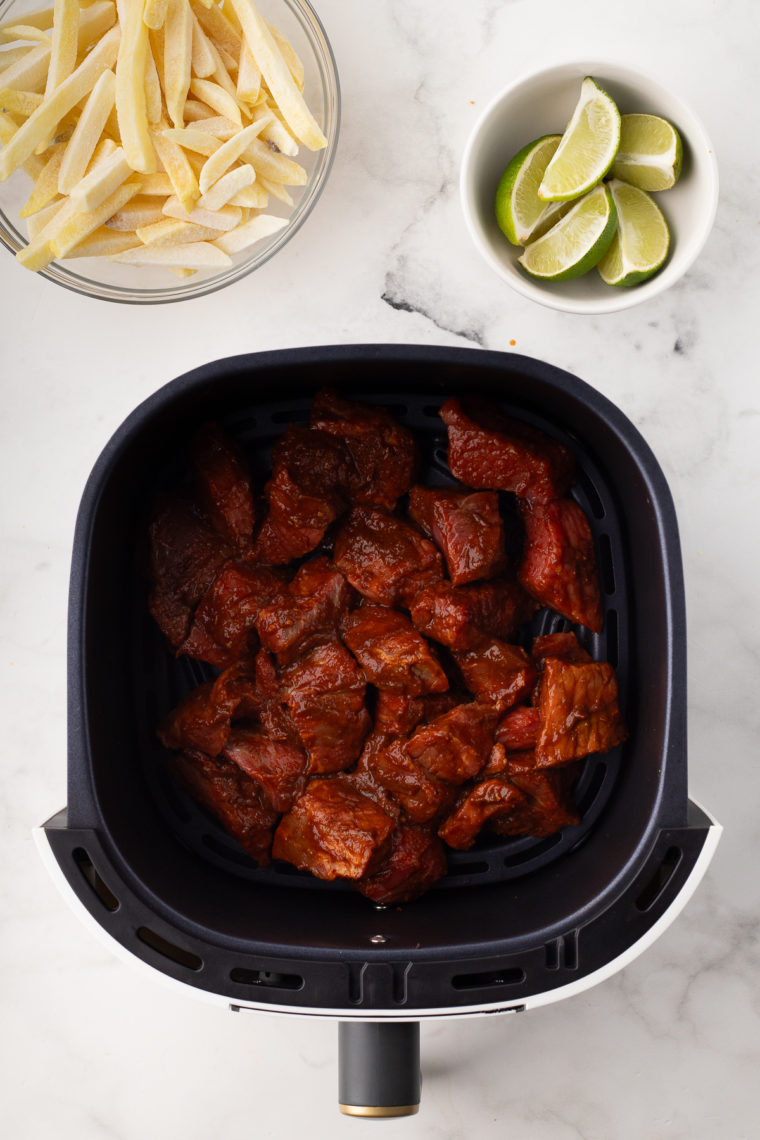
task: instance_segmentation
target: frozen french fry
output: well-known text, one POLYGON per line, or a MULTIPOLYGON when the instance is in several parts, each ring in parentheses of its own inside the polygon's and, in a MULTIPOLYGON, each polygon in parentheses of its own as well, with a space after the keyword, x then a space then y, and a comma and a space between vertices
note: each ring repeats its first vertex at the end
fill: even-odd
POLYGON ((178 198, 173 196, 164 203, 162 210, 165 216, 193 222, 220 231, 225 231, 233 229, 240 224, 242 217, 242 209, 227 205, 215 211, 209 211, 197 206, 189 211, 184 208, 178 198))
MULTIPOLYGON (((118 147, 107 159, 97 165, 73 187, 70 193, 71 199, 76 201, 80 211, 89 211, 97 209, 103 201, 118 189, 133 173, 122 148, 118 147)), ((141 183, 137 187, 142 192, 141 183)))
POLYGON ((193 223, 170 218, 165 218, 160 221, 141 228, 135 232, 144 245, 176 245, 196 241, 206 241, 219 236, 219 231, 193 223))
POLYGON ((270 143, 281 153, 292 158, 298 154, 299 148, 297 143, 293 136, 287 128, 274 114, 272 120, 264 128, 261 133, 261 138, 265 141, 270 143))
POLYGON ((184 104, 189 90, 191 75, 192 41, 192 13, 186 0, 168 0, 168 4, 164 29, 164 80, 163 85, 167 108, 170 117, 175 126, 181 128, 184 124, 184 104))
POLYGON ((158 199, 137 194, 107 220, 106 224, 109 229, 121 231, 135 231, 140 228, 161 220, 163 216, 161 204, 158 199))
POLYGON ((260 215, 233 229, 219 236, 214 242, 215 246, 231 255, 275 233, 286 225, 287 220, 269 215, 260 215))
POLYGON ((54 256, 51 246, 52 240, 66 223, 76 212, 75 205, 67 198, 62 200, 61 208, 53 214, 50 219, 28 244, 27 246, 17 252, 16 259, 22 266, 32 271, 37 271, 45 267, 53 260, 54 256))
POLYGON ((0 85, 6 88, 12 88, 33 92, 41 92, 45 85, 51 53, 50 45, 41 44, 28 50, 0 73, 0 85))
POLYGON ((126 205, 126 203, 139 191, 139 178, 120 186, 94 209, 86 212, 76 212, 57 233, 51 241, 51 248, 55 257, 64 257, 81 241, 92 233, 126 205))
POLYGON ((240 52, 237 82, 237 96, 240 101, 252 104, 256 102, 261 92, 261 73, 251 54, 247 44, 243 41, 240 52))
POLYGON ((164 25, 167 14, 168 0, 146 0, 143 15, 143 21, 148 28, 154 30, 160 30, 164 25))
POLYGON ((33 26, 23 24, 7 25, 4 31, 4 37, 7 42, 11 42, 15 40, 34 42, 50 46, 52 46, 52 37, 49 31, 44 31, 33 26))
POLYGON ((79 55, 96 42, 115 24, 117 15, 115 4, 110 0, 97 0, 89 6, 81 10, 79 19, 77 51, 79 55))
POLYGON ((284 184, 259 176, 257 181, 262 189, 287 205, 292 207, 294 203, 292 198, 284 184))
POLYGON ((215 3, 207 6, 197 0, 190 0, 191 6, 203 29, 216 45, 223 48, 232 58, 239 59, 241 36, 225 14, 215 3))
POLYGON ((257 178, 256 182, 238 191, 230 200, 228 204, 232 206, 238 206, 247 209, 263 209, 268 206, 269 196, 267 192, 261 184, 259 179, 257 178))
POLYGON ((28 217, 26 221, 27 233, 30 240, 34 239, 63 206, 67 202, 65 198, 59 196, 47 205, 28 217))
POLYGON ((31 194, 20 211, 20 218, 27 218, 49 204, 59 194, 59 175, 65 152, 65 144, 61 144, 48 149, 47 158, 41 171, 36 180, 31 194))
POLYGON ((115 255, 111 259, 125 264, 140 265, 156 265, 187 268, 222 268, 232 264, 231 259, 224 251, 207 242, 192 242, 176 245, 140 246, 115 255))
POLYGON ((313 151, 327 146, 327 140, 307 106, 285 60, 266 23, 250 0, 231 0, 231 5, 239 20, 246 42, 259 69, 286 122, 297 138, 313 151))
POLYGON ((222 141, 210 133, 185 127, 181 129, 170 128, 162 130, 163 136, 182 147, 203 155, 207 157, 211 155, 222 145, 222 141))
POLYGON ((176 195, 183 205, 189 208, 199 197, 198 180, 185 152, 176 142, 166 136, 166 126, 165 121, 150 129, 155 149, 171 181, 176 195))
POLYGON ((238 159, 248 147, 255 140, 262 129, 271 119, 271 114, 262 116, 222 144, 207 160, 202 170, 198 181, 201 194, 205 194, 208 190, 238 159))
POLYGON ((88 97, 73 133, 66 146, 60 171, 58 185, 60 193, 67 194, 82 179, 111 112, 115 104, 115 73, 109 68, 98 79, 88 97))
POLYGON ((267 26, 284 59, 299 90, 303 92, 305 76, 304 65, 292 45, 282 33, 272 24, 267 21, 267 26))
POLYGON ((190 85, 190 91, 199 99, 215 110, 218 114, 223 115, 242 127, 242 115, 236 99, 227 91, 217 83, 211 80, 192 78, 190 85))
POLYGON ((163 172, 142 176, 140 193, 147 196, 160 197, 165 199, 173 194, 173 188, 169 176, 163 172))
POLYGON ((193 122, 207 118, 216 117, 216 112, 201 101, 195 99, 187 98, 185 105, 185 118, 186 122, 193 122))
POLYGON ((149 40, 146 52, 146 69, 145 76, 146 110, 149 124, 154 124, 160 121, 163 107, 163 96, 158 71, 149 40))
POLYGON ((101 74, 113 64, 118 49, 119 37, 118 27, 107 32, 77 68, 56 89, 23 124, 0 154, 0 181, 5 180, 32 154, 39 143, 46 140, 64 116, 90 91, 101 74))
POLYGON ((192 73, 199 78, 207 78, 213 75, 216 65, 216 60, 212 53, 206 36, 195 13, 191 9, 192 23, 192 73))
MULTIPOLYGON (((25 13, 23 17, 23 23, 28 26, 41 30, 50 30, 53 24, 54 10, 52 6, 44 9, 29 13, 25 13)), ((8 31, 21 21, 14 19, 3 22, 0 26, 0 43, 10 42, 14 37, 8 35, 8 31)))
POLYGON ((142 19, 143 0, 123 0, 126 11, 126 20, 123 26, 116 64, 116 84, 115 95, 116 109, 121 142, 133 171, 152 174, 156 168, 156 160, 149 130, 145 85, 146 57, 148 45, 148 30, 142 19))
POLYGON ((232 137, 240 129, 239 125, 233 122, 225 116, 219 115, 214 115, 213 112, 210 116, 192 121, 192 129, 202 133, 207 133, 212 135, 220 140, 224 141, 232 137))
POLYGON ((230 170, 211 185, 202 195, 198 203, 199 207, 213 211, 225 205, 240 191, 254 182, 256 177, 255 172, 248 163, 230 170))
POLYGON ((258 176, 262 176, 273 182, 278 182, 293 186, 305 185, 307 181, 307 173, 303 167, 286 156, 277 153, 257 137, 247 148, 243 157, 253 165, 256 170, 258 176))
POLYGON ((111 230, 105 227, 100 227, 85 238, 67 254, 67 259, 86 257, 107 257, 141 245, 134 231, 119 231, 111 230))
POLYGON ((76 65, 80 11, 78 0, 55 0, 53 29, 51 47, 51 55, 44 95, 48 96, 73 72, 76 65))
POLYGON ((39 107, 44 97, 38 93, 5 88, 0 91, 0 105, 4 111, 19 115, 23 118, 27 118, 39 107))

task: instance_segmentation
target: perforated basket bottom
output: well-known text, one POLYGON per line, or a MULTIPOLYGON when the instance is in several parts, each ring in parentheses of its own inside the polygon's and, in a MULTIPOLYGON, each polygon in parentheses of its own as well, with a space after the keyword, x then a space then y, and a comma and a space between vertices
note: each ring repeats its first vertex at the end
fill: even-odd
MULTIPOLYGON (((132 605, 134 676, 139 686, 134 702, 139 753, 147 783, 157 807, 171 833, 201 858, 237 876, 256 882, 319 890, 339 891, 352 889, 344 882, 325 883, 283 862, 260 869, 216 821, 175 786, 167 771, 166 753, 156 738, 155 725, 189 690, 216 674, 213 668, 186 658, 174 660, 148 614, 145 583, 136 576, 132 605)), ((632 706, 628 698, 629 665, 626 648, 629 644, 624 539, 614 495, 593 460, 570 434, 559 432, 553 424, 505 401, 500 408, 563 442, 575 455, 579 475, 570 493, 588 516, 594 539, 604 610, 603 632, 599 635, 572 625, 548 609, 539 611, 520 639, 527 647, 537 635, 571 628, 595 660, 609 661, 617 671, 623 713, 632 706)), ((448 851, 449 874, 435 885, 434 890, 504 881, 520 877, 555 860, 584 842, 601 816, 613 790, 621 763, 621 749, 586 759, 575 791, 581 822, 546 838, 505 838, 484 833, 469 852, 448 851)), ((380 404, 415 432, 421 451, 420 481, 434 486, 453 483, 446 464, 446 435, 438 413, 441 402, 428 395, 409 394, 402 402, 348 389, 343 392, 349 398, 380 404)), ((223 426, 240 441, 249 459, 257 488, 268 476, 270 448, 289 423, 308 423, 310 399, 263 403, 222 420, 223 426)), ((171 486, 187 476, 184 456, 173 456, 168 460, 159 482, 171 486)), ((504 496, 504 511, 509 531, 510 510, 516 525, 511 496, 504 496)))

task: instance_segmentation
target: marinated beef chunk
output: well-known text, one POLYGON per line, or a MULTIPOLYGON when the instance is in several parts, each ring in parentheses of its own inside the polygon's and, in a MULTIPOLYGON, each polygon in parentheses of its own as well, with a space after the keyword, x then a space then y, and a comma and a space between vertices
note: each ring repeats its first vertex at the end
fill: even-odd
POLYGON ((412 622, 420 632, 456 651, 475 650, 495 637, 506 641, 513 636, 519 626, 531 616, 537 606, 517 582, 499 580, 457 587, 447 582, 439 582, 426 586, 416 594, 410 607, 412 622))
POLYGON ((438 829, 438 835, 450 846, 458 850, 467 850, 473 845, 482 827, 496 817, 502 817, 520 810, 526 803, 526 796, 506 776, 498 775, 483 780, 462 795, 455 809, 438 829))
POLYGON ((353 510, 337 535, 334 553, 335 563, 351 584, 370 601, 388 606, 408 604, 417 590, 427 583, 441 579, 443 572, 441 556, 433 544, 418 533, 412 526, 380 509, 361 507, 353 510))
POLYGON ((608 751, 624 741, 627 733, 618 705, 618 689, 614 671, 608 663, 570 664, 548 658, 544 669, 539 709, 540 728, 536 751, 538 767, 547 767, 566 763, 593 753, 608 751))
POLYGON ((453 787, 434 777, 408 753, 408 742, 397 738, 368 758, 367 765, 375 781, 385 788, 402 807, 413 822, 424 823, 445 812, 453 802, 455 795, 453 787))
POLYGON ((424 638, 420 635, 406 616, 396 611, 380 606, 364 606, 352 614, 344 624, 343 641, 354 655, 362 668, 366 679, 378 688, 411 697, 418 697, 431 692, 443 692, 449 688, 448 679, 424 638))
POLYGON ((171 711, 158 728, 158 735, 164 746, 170 749, 196 749, 216 757, 223 749, 231 728, 231 710, 225 702, 218 705, 214 699, 214 682, 209 681, 199 686, 188 694, 175 709, 171 711))
POLYGON ((513 420, 499 412, 495 406, 478 399, 463 401, 453 398, 445 402, 440 413, 448 429, 448 464, 453 475, 472 488, 509 491, 534 503, 546 503, 565 494, 572 478, 574 466, 572 456, 564 446, 524 423, 513 420))
POLYGON ((280 664, 289 664, 298 656, 323 642, 335 640, 337 628, 350 603, 352 591, 345 578, 326 557, 318 557, 303 564, 287 589, 270 604, 262 607, 257 620, 257 627, 262 644, 276 655, 280 664))
POLYGON ((366 686, 364 679, 353 658, 338 642, 316 648, 304 658, 284 670, 281 677, 284 699, 294 725, 309 756, 308 774, 335 772, 348 768, 358 757, 371 723, 364 703, 366 686))
POLYGON ((573 632, 560 632, 536 637, 531 650, 531 658, 538 667, 542 668, 547 658, 555 658, 573 664, 587 663, 592 661, 590 654, 581 646, 573 632))
POLYGON ((197 607, 188 636, 176 652, 224 669, 239 659, 250 656, 258 648, 255 626, 261 607, 283 592, 285 585, 281 577, 269 568, 231 559, 223 565, 197 607))
POLYGON ((406 745, 407 754, 432 776, 451 784, 458 785, 476 776, 487 760, 493 744, 493 736, 498 714, 493 707, 476 702, 456 706, 456 708, 417 728, 406 745))
POLYGON ((277 812, 287 812, 305 787, 307 759, 304 750, 284 741, 271 739, 259 726, 240 725, 233 728, 224 747, 223 754, 256 782, 260 787, 267 803, 277 812))
POLYGON ((278 817, 276 812, 261 801, 258 785, 238 767, 223 757, 212 758, 199 751, 187 750, 172 757, 171 766, 174 776, 190 795, 219 820, 227 832, 235 838, 244 850, 263 866, 269 863, 273 831, 278 817))
POLYGON ((240 447, 215 422, 204 425, 195 435, 191 452, 200 502, 216 530, 239 551, 249 553, 252 547, 254 520, 254 503, 248 467, 240 447))
POLYGON ((497 817, 491 823, 491 828, 499 834, 512 836, 529 835, 539 838, 553 835, 564 827, 577 825, 581 820, 573 801, 570 786, 565 778, 565 771, 553 769, 536 770, 511 764, 508 773, 510 781, 524 793, 526 801, 517 812, 497 817))
POLYGON ((438 838, 427 829, 402 824, 393 833, 391 851, 375 874, 361 878, 356 884, 357 890, 377 904, 389 905, 412 901, 423 893, 447 873, 447 862, 443 845, 438 838))
POLYGON ((280 822, 274 836, 273 857, 292 863, 322 879, 330 880, 340 877, 355 880, 372 873, 381 863, 390 849, 394 821, 377 803, 360 792, 349 778, 339 777, 310 780, 306 790, 280 822))
POLYGON ((348 482, 351 463, 347 450, 342 442, 327 433, 291 425, 272 450, 272 476, 265 488, 269 503, 269 510, 256 540, 255 549, 258 560, 279 565, 301 557, 313 550, 322 539, 327 528, 346 507, 348 482))
POLYGON ((495 735, 496 741, 502 745, 509 752, 519 752, 535 748, 538 738, 540 726, 539 708, 524 706, 510 709, 498 724, 495 735))
POLYGON ((425 713, 425 703, 418 697, 412 697, 399 693, 381 689, 377 695, 373 730, 374 734, 390 737, 395 736, 407 736, 422 719, 425 713))
POLYGON ((536 671, 523 649, 492 638, 477 649, 454 654, 455 659, 469 691, 480 701, 492 704, 500 713, 526 697, 530 692, 536 677, 536 671))
POLYGON ((506 556, 504 526, 499 510, 497 493, 491 492, 479 492, 460 496, 459 501, 443 500, 434 505, 434 539, 444 554, 451 581, 457 586, 481 579, 491 579, 506 568, 506 556))
POLYGON ((349 484, 351 501, 355 504, 376 505, 392 510, 400 496, 406 493, 413 483, 417 465, 417 449, 412 433, 396 421, 385 409, 348 401, 332 389, 324 389, 316 395, 312 404, 311 427, 331 434, 344 441, 353 461, 349 484))
POLYGON ((409 491, 408 515, 427 538, 434 539, 434 508, 437 502, 457 502, 465 496, 457 488, 445 487, 428 487, 417 484, 409 491))
POLYGON ((261 649, 257 655, 255 661, 255 715, 264 727, 270 739, 285 740, 300 747, 301 740, 287 708, 283 703, 283 695, 282 688, 273 657, 268 651, 261 649))
POLYGON ((213 581, 220 567, 233 553, 232 547, 222 539, 191 500, 179 494, 163 496, 157 503, 149 529, 151 586, 149 598, 150 612, 164 635, 175 649, 184 641, 188 633, 194 609, 213 581))
POLYGON ((559 499, 547 504, 520 504, 520 513, 525 526, 526 538, 518 578, 527 591, 543 605, 549 606, 571 621, 581 624, 598 633, 602 630, 602 607, 590 527, 582 509, 570 499, 559 499))

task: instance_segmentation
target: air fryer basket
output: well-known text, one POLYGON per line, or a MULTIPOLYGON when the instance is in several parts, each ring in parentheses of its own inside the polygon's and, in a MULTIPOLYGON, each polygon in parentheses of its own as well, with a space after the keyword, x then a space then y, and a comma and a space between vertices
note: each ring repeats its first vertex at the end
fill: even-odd
MULTIPOLYGON (((243 1008, 322 1013, 374 1021, 525 1007, 591 983, 653 937, 702 864, 711 820, 687 798, 684 592, 675 512, 663 474, 639 433, 614 405, 575 377, 528 357, 470 350, 403 346, 339 346, 240 356, 206 365, 168 384, 136 409, 112 438, 95 467, 83 495, 74 545, 69 612, 69 719, 68 808, 45 825, 45 836, 60 873, 98 925, 128 952, 164 974, 243 1008), (449 874, 435 889, 406 907, 377 908, 341 884, 324 884, 283 865, 259 870, 236 844, 169 782, 154 724, 182 695, 206 676, 205 665, 172 659, 148 616, 140 555, 150 501, 156 489, 184 477, 187 440, 201 421, 217 419, 244 443, 256 475, 266 476, 269 447, 288 422, 305 422, 312 393, 328 383, 352 397, 387 406, 423 440, 426 480, 445 482, 445 434, 436 411, 447 395, 479 393, 570 446, 581 474, 572 492, 591 519, 606 613, 602 635, 577 630, 595 658, 609 660, 616 668, 631 738, 620 750, 587 760, 579 788, 581 823, 549 839, 483 840, 471 852, 451 854, 449 874)), ((531 633, 565 627, 543 612, 531 633)))

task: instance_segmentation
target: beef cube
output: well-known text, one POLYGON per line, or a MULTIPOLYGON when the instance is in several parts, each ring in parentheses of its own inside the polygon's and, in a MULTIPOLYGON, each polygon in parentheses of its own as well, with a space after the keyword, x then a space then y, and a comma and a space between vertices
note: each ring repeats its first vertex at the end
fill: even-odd
POLYGON ((263 606, 258 616, 257 627, 262 644, 276 655, 280 664, 288 664, 321 643, 335 640, 337 627, 348 608, 352 591, 342 574, 324 557, 318 557, 302 565, 285 593, 268 605, 263 606))
POLYGON ((445 402, 440 413, 448 429, 448 464, 453 475, 472 488, 509 491, 533 503, 546 503, 563 495, 571 482, 574 465, 570 452, 561 444, 526 424, 507 417, 486 401, 475 399, 463 402, 453 397, 445 402))
POLYGON ((500 580, 457 587, 447 582, 439 582, 425 587, 416 594, 410 608, 412 622, 420 632, 456 651, 473 650, 487 643, 492 637, 508 640, 536 609, 535 603, 515 581, 500 580))
POLYGON ((371 724, 364 702, 366 686, 364 679, 353 658, 341 644, 335 643, 315 648, 309 655, 282 671, 283 693, 292 721, 309 756, 309 774, 341 771, 352 765, 358 757, 371 724))
POLYGON ((333 390, 325 389, 315 395, 312 407, 311 427, 331 434, 344 441, 354 463, 349 483, 351 501, 355 504, 376 505, 392 510, 400 496, 408 491, 413 482, 417 465, 417 449, 412 433, 396 421, 385 409, 346 400, 333 390))
POLYGON ((411 488, 409 495, 408 515, 427 538, 434 539, 434 509, 437 502, 451 502, 456 503, 466 496, 461 491, 455 488, 447 487, 428 487, 418 484, 411 488))
POLYGON ((234 550, 214 529, 192 501, 180 495, 168 495, 158 499, 149 529, 151 589, 149 599, 150 612, 164 635, 176 650, 187 637, 194 609, 210 586, 222 564, 232 556, 234 550))
POLYGON ((483 780, 462 795, 455 809, 438 829, 438 834, 449 846, 459 850, 467 850, 473 845, 482 827, 496 817, 505 816, 518 810, 526 804, 526 796, 506 776, 498 775, 483 780))
POLYGON ((535 637, 531 651, 531 658, 540 669, 548 658, 555 658, 573 664, 587 663, 592 661, 591 655, 581 646, 573 632, 560 632, 552 634, 535 637))
POLYGON ((510 710, 498 724, 495 735, 497 742, 503 745, 507 752, 519 752, 535 748, 538 739, 540 724, 540 718, 538 709, 534 707, 521 706, 510 710))
POLYGON ((477 649, 453 654, 468 688, 478 701, 492 704, 498 711, 502 712, 527 696, 530 692, 536 677, 536 671, 524 650, 496 639, 491 639, 477 649))
POLYGON ((489 826, 497 833, 510 836, 527 835, 538 837, 551 836, 564 827, 578 825, 580 817, 573 803, 564 769, 533 770, 523 764, 519 766, 512 762, 508 770, 509 779, 526 796, 526 802, 515 812, 494 818, 489 826))
POLYGON ((353 586, 369 600, 387 606, 406 605, 423 585, 442 578, 443 572, 441 556, 432 543, 423 537, 409 524, 379 509, 361 507, 353 510, 337 535, 334 556, 336 564, 353 586))
POLYGON ((258 566, 239 560, 230 560, 221 567, 210 588, 206 591, 195 612, 188 636, 178 648, 177 653, 207 662, 223 670, 239 659, 250 656, 257 648, 255 626, 261 607, 283 592, 285 586, 281 577, 268 567, 258 566))
POLYGON ((255 709, 255 687, 248 667, 237 665, 225 671, 214 681, 206 682, 191 691, 163 721, 158 729, 158 735, 165 747, 172 749, 196 749, 214 757, 221 752, 230 732, 232 719, 234 715, 249 716, 255 709))
POLYGON ((271 739, 282 740, 300 746, 301 739, 287 709, 283 703, 283 695, 282 688, 273 657, 268 651, 261 649, 257 655, 255 661, 255 695, 256 701, 255 714, 271 739))
POLYGON ((447 873, 447 863, 444 847, 438 838, 428 829, 402 824, 393 833, 391 851, 379 868, 372 875, 363 877, 356 884, 356 888, 364 895, 377 904, 387 905, 404 903, 416 899, 447 873))
POLYGON ((272 739, 259 727, 241 725, 233 728, 224 747, 223 754, 256 782, 259 786, 267 803, 277 812, 287 812, 304 788, 307 759, 304 750, 284 741, 272 739))
POLYGON ((273 857, 290 862, 322 879, 331 880, 339 877, 355 880, 372 873, 381 863, 390 849, 394 821, 376 802, 361 793, 348 778, 340 777, 310 780, 306 790, 280 822, 274 836, 273 857))
POLYGON ((303 556, 315 548, 322 539, 327 528, 347 506, 347 490, 351 461, 343 442, 324 432, 297 427, 291 425, 272 450, 272 475, 265 489, 269 502, 269 510, 257 538, 255 547, 257 556, 261 561, 279 565, 303 556))
POLYGON ((457 785, 475 777, 487 760, 493 744, 493 735, 498 715, 497 711, 489 706, 475 702, 459 705, 428 723, 418 727, 405 746, 408 756, 419 764, 430 776, 457 785))
POLYGON ((200 502, 216 530, 234 547, 248 554, 252 548, 254 520, 254 505, 249 470, 241 449, 215 422, 203 426, 195 435, 191 451, 200 502))
POLYGON ((407 736, 425 716, 425 704, 421 698, 381 689, 377 695, 373 732, 380 736, 407 736))
POLYGON ((559 499, 547 504, 520 505, 520 513, 525 524, 526 538, 518 578, 527 591, 543 605, 549 606, 571 621, 581 624, 598 633, 602 630, 602 608, 590 526, 582 509, 570 499, 559 499))
POLYGON ((628 736, 618 705, 618 688, 614 671, 608 663, 570 664, 548 658, 544 669, 539 709, 540 728, 536 751, 538 767, 547 767, 568 762, 596 752, 604 753, 622 743, 628 736))
POLYGON ((178 783, 198 802, 220 821, 227 832, 236 839, 240 846, 262 866, 269 864, 273 830, 279 816, 272 808, 262 802, 257 784, 234 764, 223 757, 212 758, 199 751, 187 750, 172 757, 171 770, 178 783))
POLYGON ((369 758, 368 767, 375 781, 385 788, 403 808, 413 822, 424 823, 446 811, 454 801, 455 791, 451 786, 434 777, 409 755, 407 748, 408 743, 401 739, 392 741, 369 758))
POLYGON ((503 744, 497 740, 494 745, 489 755, 488 761, 479 774, 479 780, 498 774, 510 775, 513 769, 513 763, 519 765, 524 764, 534 770, 536 766, 535 750, 508 753, 503 744))
POLYGON ((443 692, 449 688, 448 679, 424 638, 420 635, 406 616, 396 611, 379 606, 364 606, 352 614, 344 624, 343 640, 361 665, 366 679, 378 688, 411 697, 418 697, 431 692, 443 692))
POLYGON ((497 494, 492 492, 479 492, 461 496, 459 501, 438 501, 434 507, 434 539, 444 554, 450 577, 454 585, 461 585, 481 579, 491 579, 506 568, 506 556, 504 526, 499 510, 497 494))

